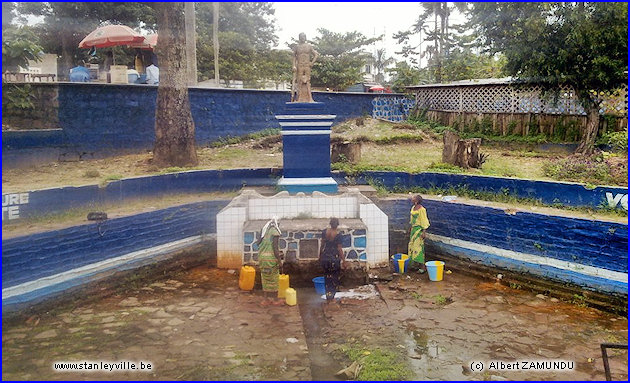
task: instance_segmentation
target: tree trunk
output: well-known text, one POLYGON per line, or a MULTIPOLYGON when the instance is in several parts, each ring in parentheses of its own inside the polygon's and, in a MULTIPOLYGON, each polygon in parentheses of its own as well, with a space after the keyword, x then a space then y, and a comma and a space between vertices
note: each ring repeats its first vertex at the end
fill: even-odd
POLYGON ((155 3, 160 41, 157 54, 161 57, 160 80, 158 88, 155 129, 156 137, 153 155, 153 161, 158 166, 195 166, 198 162, 196 152, 194 123, 191 114, 187 83, 187 64, 184 15, 184 5, 181 1, 172 3, 155 3))
POLYGON ((74 61, 70 44, 71 38, 65 30, 61 35, 61 53, 62 59, 60 68, 58 68, 57 73, 58 77, 60 81, 69 81, 69 70, 78 64, 73 62, 74 61))
POLYGON ((345 141, 343 142, 333 142, 332 147, 331 162, 346 162, 356 164, 361 161, 361 146, 362 146, 360 142, 354 142, 345 141))
POLYGON ((576 154, 590 155, 593 154, 595 147, 595 143, 599 127, 599 109, 598 104, 594 102, 590 102, 588 107, 587 122, 585 130, 583 134, 579 145, 576 151, 576 154))
POLYGON ((480 152, 481 139, 477 138, 462 140, 460 138, 456 133, 446 130, 443 137, 443 143, 442 162, 452 164, 466 169, 471 168, 481 168, 487 156, 481 153, 480 152))

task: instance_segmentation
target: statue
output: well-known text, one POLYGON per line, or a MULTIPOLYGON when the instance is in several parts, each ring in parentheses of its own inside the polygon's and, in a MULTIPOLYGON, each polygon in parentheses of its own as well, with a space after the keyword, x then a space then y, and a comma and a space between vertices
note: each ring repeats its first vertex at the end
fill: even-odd
POLYGON ((319 55, 313 48, 311 45, 306 42, 306 36, 304 33, 300 33, 299 38, 299 42, 294 48, 293 71, 293 76, 291 102, 303 102, 307 103, 314 102, 311 92, 311 69, 316 60, 319 55))

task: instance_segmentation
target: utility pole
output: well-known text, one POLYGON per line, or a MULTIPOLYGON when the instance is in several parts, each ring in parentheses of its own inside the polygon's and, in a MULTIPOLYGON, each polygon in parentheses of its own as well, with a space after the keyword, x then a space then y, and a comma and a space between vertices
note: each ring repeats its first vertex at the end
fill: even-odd
POLYGON ((193 86, 197 84, 197 70, 196 47, 195 11, 195 2, 184 2, 186 44, 187 70, 188 85, 193 86))
POLYGON ((219 41, 218 34, 219 12, 219 2, 213 2, 213 34, 214 66, 215 80, 216 86, 220 86, 219 81, 220 81, 219 72, 219 41))

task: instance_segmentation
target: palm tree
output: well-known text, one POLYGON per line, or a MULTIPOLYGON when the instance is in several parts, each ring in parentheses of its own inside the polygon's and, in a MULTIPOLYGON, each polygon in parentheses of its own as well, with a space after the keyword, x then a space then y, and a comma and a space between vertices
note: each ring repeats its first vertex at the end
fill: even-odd
POLYGON ((373 65, 377 73, 375 77, 376 82, 382 84, 384 83, 384 75, 386 67, 395 62, 395 60, 391 57, 386 57, 385 48, 377 49, 375 55, 371 59, 373 65))

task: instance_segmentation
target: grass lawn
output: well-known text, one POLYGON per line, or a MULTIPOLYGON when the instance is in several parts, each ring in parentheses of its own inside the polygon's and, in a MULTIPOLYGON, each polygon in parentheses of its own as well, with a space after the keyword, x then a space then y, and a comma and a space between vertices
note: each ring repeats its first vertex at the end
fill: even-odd
MULTIPOLYGON (((547 180, 562 180, 567 178, 552 178, 544 173, 543 166, 547 161, 560 160, 568 156, 557 154, 524 150, 512 150, 482 146, 481 151, 490 156, 480 169, 462 169, 441 163, 442 142, 440 135, 411 124, 395 124, 369 118, 358 118, 334 126, 332 139, 357 141, 362 142, 362 157, 359 164, 333 163, 333 169, 350 171, 373 170, 391 170, 411 172, 432 171, 547 180)), ((21 169, 6 169, 2 173, 3 193, 21 192, 54 187, 103 184, 109 181, 124 178, 168 173, 186 170, 282 167, 282 144, 277 131, 270 130, 264 134, 254 134, 244 137, 221 140, 210 147, 198 148, 199 166, 188 168, 170 168, 160 169, 151 163, 151 153, 119 156, 105 159, 52 163, 21 169)), ((616 163, 627 169, 627 155, 615 156, 616 163)), ((627 174, 622 179, 616 178, 618 185, 627 186, 627 174)), ((577 178, 571 180, 598 184, 597 181, 582 180, 577 178)))

